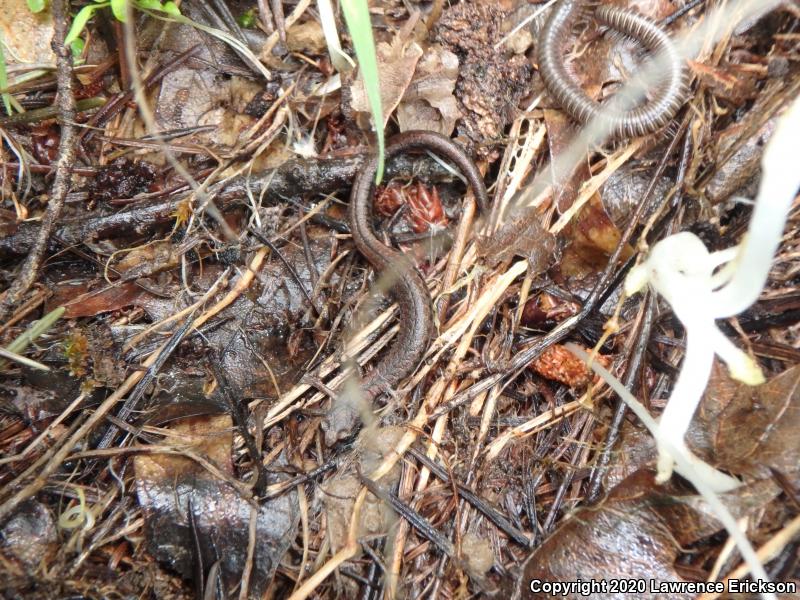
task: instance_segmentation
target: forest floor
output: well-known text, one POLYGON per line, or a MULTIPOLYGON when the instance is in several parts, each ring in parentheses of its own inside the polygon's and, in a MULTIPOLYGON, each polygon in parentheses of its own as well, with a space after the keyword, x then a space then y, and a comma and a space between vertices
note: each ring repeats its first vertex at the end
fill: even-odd
MULTIPOLYGON (((788 1, 761 15, 746 1, 631 0, 613 3, 648 16, 684 49, 687 90, 667 124, 646 135, 599 136, 576 122, 542 79, 539 59, 548 16, 543 2, 380 0, 369 2, 387 138, 413 129, 441 134, 485 182, 490 203, 481 208, 480 186, 424 147, 392 157, 370 203, 378 247, 405 254, 387 268, 363 251, 349 206, 351 186, 378 152, 365 87, 349 59, 331 56, 321 24, 321 2, 236 0, 179 2, 182 21, 134 1, 124 23, 99 4, 75 44, 63 45, 70 21, 88 1, 52 0, 36 15, 25 0, 4 0, 0 18, 4 71, 0 73, 0 574, 1 598, 388 598, 547 597, 527 582, 605 581, 605 590, 563 597, 716 598, 720 593, 654 592, 650 584, 744 579, 750 570, 717 515, 684 477, 656 484, 657 446, 649 431, 612 389, 567 347, 571 342, 591 352, 657 418, 668 403, 687 350, 686 328, 656 289, 624 294, 626 276, 656 242, 677 232, 691 232, 712 252, 734 248, 748 230, 765 148, 800 86, 800 5, 788 1)), ((693 453, 737 482, 722 498, 774 582, 798 582, 800 569, 800 208, 795 200, 765 287, 754 305, 716 325, 765 375, 761 385, 741 384, 718 359, 684 439, 693 453)), ((638 43, 599 24, 591 3, 556 49, 570 76, 592 101, 612 98, 647 56, 638 43)), ((345 21, 336 13, 343 48, 353 56, 345 21)))

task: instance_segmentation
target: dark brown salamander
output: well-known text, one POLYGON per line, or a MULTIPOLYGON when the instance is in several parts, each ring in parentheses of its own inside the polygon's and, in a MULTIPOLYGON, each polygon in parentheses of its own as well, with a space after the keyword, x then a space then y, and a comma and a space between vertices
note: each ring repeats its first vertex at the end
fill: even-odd
POLYGON ((641 136, 660 129, 672 119, 687 98, 686 74, 682 59, 668 35, 659 25, 650 19, 631 11, 612 6, 600 5, 595 9, 595 17, 602 23, 634 39, 655 53, 666 55, 668 66, 663 73, 663 83, 659 86, 653 99, 639 106, 613 113, 588 96, 577 83, 565 64, 562 51, 566 41, 570 39, 571 29, 586 4, 587 0, 561 0, 552 10, 539 38, 537 50, 537 59, 540 74, 548 91, 558 104, 579 123, 584 124, 599 116, 605 120, 611 135, 618 138, 641 136))
MULTIPOLYGON (((395 386, 414 371, 421 361, 434 334, 434 324, 432 303, 425 280, 412 262, 401 253, 383 244, 374 232, 372 210, 377 161, 377 156, 367 162, 358 173, 351 191, 349 210, 349 222, 355 245, 372 265, 379 276, 388 279, 390 297, 398 304, 400 328, 392 346, 383 358, 362 382, 360 389, 364 399, 370 403, 383 392, 395 386)), ((485 213, 488 207, 488 195, 480 172, 468 155, 455 143, 443 135, 428 131, 409 131, 390 138, 385 151, 386 160, 400 153, 415 150, 430 150, 453 163, 462 172, 473 191, 480 210, 485 213)), ((329 446, 350 435, 359 419, 358 411, 352 403, 337 397, 322 427, 326 432, 326 442, 329 446)))

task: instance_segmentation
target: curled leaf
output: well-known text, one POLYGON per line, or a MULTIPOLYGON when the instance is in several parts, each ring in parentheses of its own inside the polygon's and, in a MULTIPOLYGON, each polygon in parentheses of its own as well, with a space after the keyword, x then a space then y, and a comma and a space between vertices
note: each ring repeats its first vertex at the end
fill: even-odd
POLYGON ((84 6, 77 14, 73 20, 72 24, 64 41, 64 45, 68 46, 79 37, 96 10, 109 4, 96 4, 84 6))
POLYGON ((111 8, 114 15, 116 19, 122 22, 126 22, 127 18, 127 0, 111 0, 111 8))

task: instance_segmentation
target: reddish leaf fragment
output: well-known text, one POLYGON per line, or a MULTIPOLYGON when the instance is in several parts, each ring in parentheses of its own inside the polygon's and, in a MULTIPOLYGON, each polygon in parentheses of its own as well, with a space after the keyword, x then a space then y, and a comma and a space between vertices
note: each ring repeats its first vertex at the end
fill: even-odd
POLYGON ((390 182, 388 185, 380 186, 377 191, 374 200, 374 207, 377 213, 387 217, 392 216, 400 207, 404 205, 406 201, 405 196, 405 190, 403 186, 396 182, 390 182))
POLYGON ((56 288, 54 298, 50 299, 52 304, 65 306, 66 310, 63 318, 89 317, 102 313, 121 309, 128 306, 136 304, 141 298, 151 295, 141 288, 133 281, 107 287, 98 291, 89 291, 90 282, 83 282, 77 285, 69 284, 61 285, 56 288))
MULTIPOLYGON (((560 266, 562 274, 568 277, 581 277, 598 272, 606 267, 608 257, 612 254, 620 240, 621 234, 604 209, 599 194, 595 194, 565 230, 565 234, 570 241, 564 253, 564 258, 560 266)), ((633 249, 626 244, 621 255, 621 260, 625 261, 632 255, 633 249)))

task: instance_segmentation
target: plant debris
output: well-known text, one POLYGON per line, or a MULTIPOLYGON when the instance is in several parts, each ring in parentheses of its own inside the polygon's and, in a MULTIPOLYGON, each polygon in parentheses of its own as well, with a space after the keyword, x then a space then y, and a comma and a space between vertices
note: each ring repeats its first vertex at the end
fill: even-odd
MULTIPOLYGON (((125 23, 100 2, 72 45, 62 43, 84 2, 6 0, 0 19, 0 401, 0 578, 7 598, 291 598, 716 598, 687 590, 753 578, 730 533, 746 535, 772 582, 800 585, 800 392, 800 205, 796 196, 763 293, 744 313, 711 322, 767 379, 754 387, 734 381, 718 360, 684 439, 690 451, 736 485, 718 496, 739 525, 732 531, 694 484, 677 476, 657 484, 658 444, 617 395, 567 348, 584 348, 659 420, 687 359, 687 328, 653 290, 629 298, 623 286, 660 241, 680 232, 716 253, 739 245, 748 231, 766 148, 800 90, 799 11, 793 2, 614 1, 658 23, 686 56, 689 91, 674 120, 654 133, 637 138, 597 139, 546 91, 539 69, 541 30, 552 9, 546 2, 374 0, 369 3, 386 137, 420 129, 450 137, 483 176, 491 206, 479 212, 463 174, 436 153, 419 149, 390 159, 372 195, 375 240, 403 254, 404 268, 417 270, 431 297, 418 318, 432 324, 425 355, 410 375, 357 405, 362 428, 350 438, 327 445, 323 423, 333 403, 352 397, 402 333, 418 328, 391 296, 393 265, 379 269, 354 246, 348 200, 354 180, 375 156, 377 145, 365 78, 353 58, 352 35, 334 3, 331 23, 322 2, 183 0, 176 15, 133 1, 125 23), (533 590, 533 582, 598 581, 605 589, 533 590), (328 55, 333 30, 346 57, 328 55), (613 579, 646 589, 611 590, 613 579)), ((629 86, 652 52, 598 22, 595 3, 587 2, 558 53, 587 97, 606 104, 629 86)), ((724 267, 710 274, 722 288, 730 272, 724 267)), ((642 91, 651 100, 662 89, 656 81, 642 91)))

